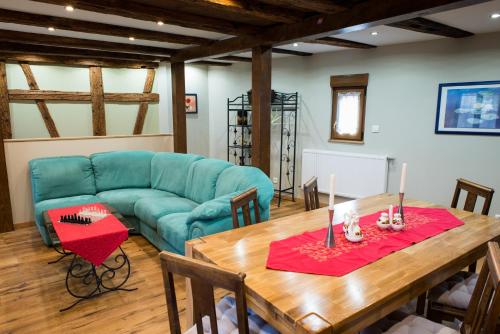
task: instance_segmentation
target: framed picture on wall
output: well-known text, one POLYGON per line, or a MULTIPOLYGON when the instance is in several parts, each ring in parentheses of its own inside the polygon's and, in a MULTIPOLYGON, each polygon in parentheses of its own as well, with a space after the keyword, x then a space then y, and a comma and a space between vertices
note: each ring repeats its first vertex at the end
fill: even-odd
POLYGON ((196 114, 198 113, 198 109, 197 94, 185 94, 185 102, 186 114, 196 114))
POLYGON ((481 82, 445 83, 439 85, 439 89, 437 111, 435 129, 435 133, 440 134, 457 134, 480 135, 500 135, 500 81, 487 81, 481 82))

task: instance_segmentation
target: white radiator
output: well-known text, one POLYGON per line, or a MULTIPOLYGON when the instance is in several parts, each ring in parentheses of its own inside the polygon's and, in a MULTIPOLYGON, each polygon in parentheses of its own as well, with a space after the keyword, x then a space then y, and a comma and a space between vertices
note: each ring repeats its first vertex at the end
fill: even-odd
POLYGON ((340 196, 355 198, 359 198, 383 193, 387 191, 388 166, 388 156, 349 153, 330 151, 308 149, 304 149, 302 156, 302 184, 314 176, 318 177, 318 191, 324 193, 329 193, 329 175, 333 173, 336 175, 336 194, 340 196))

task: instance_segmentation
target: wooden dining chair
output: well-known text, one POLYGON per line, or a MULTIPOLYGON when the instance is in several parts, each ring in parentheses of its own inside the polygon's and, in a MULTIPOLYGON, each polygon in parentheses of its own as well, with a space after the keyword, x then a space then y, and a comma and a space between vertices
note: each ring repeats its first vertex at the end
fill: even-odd
POLYGON ((478 196, 484 198, 484 203, 480 214, 488 215, 494 193, 494 189, 487 187, 471 181, 465 179, 459 178, 457 182, 454 194, 451 205, 452 208, 457 208, 461 190, 467 191, 467 195, 464 206, 463 210, 473 212, 475 208, 478 196))
MULTIPOLYGON (((211 333, 220 333, 218 327, 214 294, 214 287, 222 288, 235 294, 238 332, 244 334, 250 334, 247 313, 247 305, 245 291, 245 273, 235 273, 205 262, 171 253, 163 251, 160 256, 170 329, 170 333, 175 334, 181 334, 181 330, 174 281, 174 274, 182 276, 190 279, 192 292, 193 304, 193 315, 196 326, 196 330, 198 334, 203 334, 203 317, 208 316, 210 321, 211 333)), ((189 332, 193 332, 192 328, 189 332)))
POLYGON ((308 211, 314 210, 320 208, 320 205, 318 192, 317 177, 312 177, 311 179, 306 182, 303 186, 304 197, 305 203, 305 210, 308 211))
MULTIPOLYGON (((500 329, 498 326, 498 318, 500 314, 500 248, 497 242, 488 242, 488 250, 485 262, 481 270, 462 324, 459 331, 454 330, 439 323, 434 322, 425 318, 412 315, 404 317, 404 319, 391 326, 384 334, 419 333, 489 334, 500 333, 500 329)), ((391 320, 389 315, 386 321, 379 321, 378 324, 384 324, 391 320)), ((374 333, 373 329, 369 328, 362 333, 374 333)), ((380 330, 376 332, 381 332, 384 330, 380 330)), ((376 323, 373 327, 377 327, 376 323)))
POLYGON ((255 219, 255 223, 261 223, 258 202, 257 188, 253 188, 235 197, 230 200, 231 204, 232 215, 233 223, 233 228, 239 228, 240 226, 238 216, 238 211, 240 207, 243 215, 243 220, 244 226, 248 226, 252 224, 251 214, 250 207, 250 203, 253 202, 254 215, 255 219))

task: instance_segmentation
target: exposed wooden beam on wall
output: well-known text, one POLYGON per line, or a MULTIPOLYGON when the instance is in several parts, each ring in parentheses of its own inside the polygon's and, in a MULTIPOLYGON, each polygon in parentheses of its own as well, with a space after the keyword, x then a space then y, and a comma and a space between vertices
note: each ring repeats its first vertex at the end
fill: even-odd
POLYGON ((19 24, 40 27, 52 27, 63 30, 104 35, 122 37, 128 37, 132 36, 137 39, 189 45, 197 45, 209 43, 210 39, 192 36, 175 34, 171 33, 133 28, 102 23, 85 21, 61 17, 52 16, 28 13, 4 9, 0 9, 0 22, 19 24))
POLYGON ((454 38, 461 38, 473 36, 474 34, 470 32, 466 31, 444 24, 424 18, 420 17, 415 18, 390 24, 389 26, 418 32, 442 36, 454 38))
POLYGON ((266 46, 254 47, 252 53, 252 145, 252 165, 256 166, 269 176, 270 174, 270 157, 271 115, 271 64, 272 60, 271 55, 271 48, 266 46))
MULTIPOLYGON (((92 101, 90 92, 68 92, 44 90, 35 91, 31 90, 12 89, 8 91, 10 101, 36 100, 55 101, 87 102, 92 101)), ((159 103, 159 94, 155 93, 104 93, 104 101, 107 102, 134 103, 148 102, 149 103, 159 103)))
POLYGON ((172 88, 172 100, 173 106, 172 110, 173 114, 174 150, 174 152, 187 153, 187 140, 186 117, 185 94, 185 68, 184 63, 172 63, 171 66, 172 88))
MULTIPOLYGON (((52 138, 59 137, 59 134, 56 127, 54 121, 51 116, 47 106, 44 100, 37 99, 35 101, 49 134, 52 138)), ((31 69, 30 65, 26 63, 21 63, 20 65, 26 78, 29 88, 34 91, 38 91, 39 89, 38 85, 31 69)))
MULTIPOLYGON (((167 24, 202 30, 211 31, 233 35, 250 34, 256 33, 261 30, 259 27, 230 21, 222 19, 204 16, 182 12, 127 0, 71 0, 72 5, 78 9, 131 18, 140 20, 156 22, 161 21, 167 24)), ((60 5, 66 5, 59 0, 33 0, 39 2, 60 5)))
POLYGON ((0 61, 0 126, 2 135, 2 139, 11 139, 12 137, 11 119, 10 114, 9 100, 7 80, 6 73, 6 69, 5 62, 0 61))
POLYGON ((295 41, 310 40, 363 29, 384 24, 389 24, 406 20, 423 15, 428 15, 436 12, 458 8, 469 5, 484 2, 488 0, 423 0, 419 1, 409 0, 387 0, 382 2, 378 0, 368 0, 354 5, 349 9, 337 13, 308 18, 299 23, 293 24, 281 24, 267 28, 261 33, 250 36, 241 36, 218 41, 206 46, 185 48, 175 53, 172 57, 172 61, 183 61, 204 58, 213 56, 245 51, 260 45, 277 45, 289 43, 295 41))
POLYGON ((12 138, 10 119, 10 114, 7 83, 5 63, 0 61, 0 120, 1 124, 0 139, 0 216, 0 233, 6 232, 14 230, 9 188, 5 154, 4 147, 4 139, 8 139, 12 138))
POLYGON ((332 14, 340 11, 346 8, 336 4, 335 1, 327 0, 262 0, 262 2, 275 5, 280 6, 299 9, 304 11, 325 13, 328 14, 332 14))
POLYGON ((7 42, 28 44, 43 45, 66 47, 81 49, 98 50, 105 51, 130 53, 163 56, 167 56, 173 53, 176 50, 165 48, 155 47, 133 44, 119 43, 95 40, 75 38, 53 35, 29 33, 9 30, 0 30, 0 41, 7 42))
POLYGON ((314 44, 320 44, 332 46, 350 48, 365 49, 376 48, 376 46, 374 45, 367 44, 343 39, 331 37, 324 37, 318 39, 309 41, 305 41, 305 43, 314 44))
MULTIPOLYGON (((133 132, 134 135, 142 134, 144 123, 148 109, 148 102, 140 102, 139 108, 133 132)), ((144 86, 143 93, 147 94, 151 93, 154 81, 155 75, 155 69, 148 69, 144 86)))
POLYGON ((221 57, 218 57, 214 59, 221 60, 229 61, 242 62, 247 62, 251 63, 252 61, 252 59, 247 57, 237 56, 225 56, 221 57))
POLYGON ((102 75, 102 71, 101 67, 92 66, 89 67, 90 83, 91 92, 92 110, 93 136, 106 136, 106 122, 104 102, 104 97, 102 75))
POLYGON ((84 67, 93 66, 137 69, 140 68, 156 68, 160 65, 155 62, 146 62, 127 60, 102 59, 98 58, 65 56, 45 55, 37 55, 21 53, 2 53, 0 50, 0 59, 5 61, 20 62, 24 62, 36 64, 52 64, 84 67))
POLYGON ((299 51, 294 50, 290 50, 279 48, 272 48, 272 53, 283 54, 299 56, 310 56, 314 55, 312 53, 299 51))

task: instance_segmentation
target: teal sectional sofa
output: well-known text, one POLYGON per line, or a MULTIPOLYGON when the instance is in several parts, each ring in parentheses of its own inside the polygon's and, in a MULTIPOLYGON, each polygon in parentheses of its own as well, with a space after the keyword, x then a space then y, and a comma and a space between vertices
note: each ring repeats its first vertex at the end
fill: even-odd
POLYGON ((230 198, 252 187, 256 187, 258 191, 258 200, 262 221, 269 218, 270 203, 274 193, 271 181, 261 170, 253 167, 237 166, 225 161, 205 158, 197 155, 164 152, 158 153, 146 151, 117 151, 93 154, 89 157, 79 156, 56 157, 35 159, 29 162, 31 176, 35 221, 44 242, 50 246, 50 240, 43 224, 43 212, 47 209, 99 202, 106 202, 118 210, 139 232, 159 249, 183 254, 185 241, 195 238, 231 229, 232 225, 230 198))

